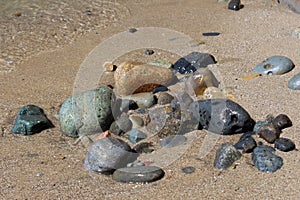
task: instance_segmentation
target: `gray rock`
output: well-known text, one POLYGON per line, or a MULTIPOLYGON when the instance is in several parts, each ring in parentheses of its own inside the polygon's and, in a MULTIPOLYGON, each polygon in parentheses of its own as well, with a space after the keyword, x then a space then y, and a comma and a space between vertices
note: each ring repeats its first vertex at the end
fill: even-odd
POLYGON ((235 148, 243 150, 244 153, 251 153, 253 150, 257 145, 256 141, 255 141, 251 135, 254 133, 252 132, 248 132, 244 134, 243 134, 238 142, 234 145, 235 147, 235 148))
POLYGON ((275 150, 274 148, 268 146, 262 145, 255 148, 252 153, 252 160, 254 164, 257 169, 263 172, 274 172, 281 168, 283 164, 283 159, 280 157, 274 154, 275 150))
POLYGON ((261 63, 256 66, 253 70, 253 72, 266 75, 279 75, 284 74, 292 70, 295 66, 291 59, 288 58, 284 56, 273 56, 268 58, 261 63))
POLYGON ((144 122, 142 118, 138 116, 130 115, 129 118, 132 123, 132 128, 139 128, 143 126, 144 124, 144 122))
POLYGON ((205 129, 218 134, 224 135, 228 135, 245 132, 252 131, 255 123, 246 110, 238 104, 228 99, 209 99, 205 100, 201 100, 194 102, 190 105, 190 109, 189 109, 191 113, 193 118, 199 122, 199 129, 205 129))
POLYGON ((240 0, 231 0, 228 5, 228 9, 236 11, 240 10, 241 7, 240 2, 241 4, 240 0))
POLYGON ((77 137, 80 135, 88 135, 93 134, 97 132, 102 132, 108 130, 110 126, 113 121, 113 116, 111 107, 112 93, 112 89, 106 86, 102 86, 95 89, 83 92, 74 95, 65 100, 61 107, 59 115, 60 125, 61 131, 66 135, 72 137, 77 137))
POLYGON ((122 141, 122 140, 111 137, 107 137, 96 141, 90 148, 86 156, 84 163, 84 168, 89 171, 97 173, 107 174, 111 174, 115 170, 124 167, 128 164, 136 160, 138 156, 138 153, 135 153, 126 142, 122 141))
POLYGON ((145 92, 143 93, 139 93, 123 97, 123 99, 133 100, 138 106, 138 107, 143 109, 145 108, 149 108, 155 104, 156 102, 154 96, 155 95, 151 92, 145 92))
POLYGON ((295 149, 295 143, 291 140, 287 138, 279 138, 275 140, 274 147, 279 150, 282 151, 286 152, 291 151, 295 149))
POLYGON ((221 145, 221 146, 217 151, 216 156, 214 162, 214 167, 218 169, 226 169, 230 167, 234 162, 240 159, 242 155, 234 146, 229 143, 225 143, 221 145))
POLYGON ((129 132, 128 138, 131 143, 135 144, 142 140, 147 138, 147 135, 141 131, 137 129, 133 129, 130 131, 129 132))
POLYGON ((13 127, 12 132, 12 133, 26 135, 30 135, 41 132, 42 131, 49 128, 53 128, 54 126, 47 118, 42 108, 39 107, 34 105, 28 105, 20 108, 13 127))
POLYGON ((300 73, 297 74, 290 79, 288 83, 288 88, 292 89, 293 90, 300 90, 300 73))
POLYGON ((114 180, 119 182, 134 183, 141 183, 152 182, 156 181, 160 179, 164 176, 165 173, 164 172, 161 168, 154 166, 137 166, 135 167, 123 168, 116 170, 113 174, 113 178, 114 180))
POLYGON ((185 136, 181 135, 172 135, 162 139, 161 142, 161 146, 164 147, 174 147, 182 144, 187 141, 187 138, 185 136))
POLYGON ((125 113, 123 113, 117 120, 112 123, 109 130, 110 130, 110 133, 112 133, 116 135, 120 136, 127 132, 127 131, 131 130, 133 124, 129 118, 129 116, 125 113))

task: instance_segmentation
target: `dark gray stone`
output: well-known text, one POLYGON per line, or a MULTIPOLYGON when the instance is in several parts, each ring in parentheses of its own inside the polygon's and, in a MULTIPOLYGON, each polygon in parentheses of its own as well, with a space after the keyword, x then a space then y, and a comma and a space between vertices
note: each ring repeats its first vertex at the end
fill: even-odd
POLYGON ((147 134, 146 134, 143 132, 137 129, 131 129, 133 130, 129 131, 128 138, 131 143, 135 144, 142 140, 147 138, 147 134))
POLYGON ((247 133, 243 134, 238 142, 234 145, 235 147, 235 148, 243 150, 243 152, 247 153, 251 153, 253 150, 257 145, 256 141, 255 141, 251 135, 253 134, 253 132, 247 133))
POLYGON ((189 109, 191 113, 193 118, 199 122, 199 129, 205 129, 218 134, 224 135, 228 135, 245 132, 252 131, 254 126, 255 122, 250 116, 246 110, 238 104, 228 99, 208 99, 206 100, 200 100, 195 102, 191 104, 189 109))
POLYGON ((252 160, 254 164, 257 169, 263 172, 274 172, 281 168, 283 164, 283 159, 280 157, 274 154, 275 150, 274 148, 268 146, 262 145, 260 146, 258 146, 253 150, 252 155, 252 160))
POLYGON ((156 181, 160 179, 164 176, 165 173, 164 172, 161 168, 154 166, 137 166, 135 167, 123 168, 116 170, 113 174, 113 178, 114 180, 119 182, 134 183, 141 183, 152 182, 156 181))
POLYGON ((228 9, 236 11, 240 10, 241 5, 239 4, 241 3, 240 0, 231 0, 228 5, 228 9))
POLYGON ((284 56, 273 56, 268 58, 261 63, 256 66, 253 70, 253 72, 266 75, 279 75, 284 74, 292 70, 295 66, 291 59, 288 58, 284 56))
POLYGON ((117 169, 124 167, 128 164, 136 160, 138 156, 138 153, 134 152, 127 143, 119 139, 111 137, 107 137, 96 141, 90 148, 86 156, 84 163, 84 168, 89 171, 97 173, 107 174, 111 174, 117 169))
POLYGON ((291 151, 295 149, 295 143, 291 140, 287 138, 279 138, 275 140, 274 147, 279 150, 282 151, 286 152, 291 151))
POLYGON ((126 113, 123 113, 117 120, 112 123, 109 130, 110 130, 110 133, 112 133, 116 135, 120 136, 127 132, 127 131, 131 130, 132 126, 132 123, 129 117, 126 113))
POLYGON ((162 139, 161 142, 161 146, 164 147, 174 147, 182 144, 187 141, 187 138, 185 136, 181 135, 172 135, 162 139))
POLYGON ((46 115, 44 113, 43 109, 37 106, 33 105, 28 105, 20 108, 13 127, 12 132, 12 133, 26 135, 30 135, 41 132, 42 131, 46 129, 53 128, 54 126, 51 122, 51 121, 47 119, 46 115))
POLYGON ((240 159, 242 155, 234 146, 229 143, 225 143, 221 145, 221 146, 217 151, 216 156, 214 162, 214 167, 218 169, 226 169, 230 167, 234 162, 240 159))
POLYGON ((283 114, 280 114, 272 120, 272 122, 275 128, 280 130, 281 132, 281 130, 292 126, 293 124, 291 120, 287 115, 283 114))
POLYGON ((83 92, 74 95, 70 97, 62 104, 59 115, 60 125, 61 131, 66 135, 72 137, 77 137, 80 135, 87 135, 108 130, 111 124, 114 120, 111 107, 112 95, 112 89, 106 86, 102 86, 95 89, 83 92))
POLYGON ((300 90, 300 73, 297 74, 290 79, 288 83, 288 88, 292 89, 293 90, 300 90))

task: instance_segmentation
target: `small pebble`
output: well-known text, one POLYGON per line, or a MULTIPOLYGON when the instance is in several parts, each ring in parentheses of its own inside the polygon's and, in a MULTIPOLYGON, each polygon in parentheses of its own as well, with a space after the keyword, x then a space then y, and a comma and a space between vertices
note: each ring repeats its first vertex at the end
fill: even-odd
POLYGON ((291 78, 288 82, 288 88, 292 89, 293 90, 300 90, 300 73, 297 74, 291 78))
POLYGON ((154 89, 153 89, 152 93, 155 94, 159 92, 163 92, 168 91, 168 88, 164 86, 159 86, 161 87, 158 87, 154 89))
POLYGON ((135 166, 137 167, 122 168, 118 169, 114 172, 112 177, 114 181, 129 183, 145 183, 157 181, 163 177, 165 173, 164 172, 161 168, 154 166, 135 166))
POLYGON ((131 33, 133 33, 137 32, 137 29, 135 28, 130 28, 128 31, 131 33))
POLYGON ((174 147, 182 144, 187 141, 187 138, 185 136, 181 135, 172 135, 162 139, 161 142, 161 146, 164 147, 174 147))
POLYGON ((253 150, 257 145, 256 141, 255 141, 251 135, 252 134, 254 133, 250 132, 250 134, 248 133, 243 134, 238 142, 234 145, 235 147, 235 148, 243 150, 243 152, 247 153, 251 153, 253 150))
POLYGON ((151 55, 154 54, 154 50, 150 49, 147 49, 143 52, 147 55, 151 55))
POLYGON ((269 143, 274 143, 275 140, 280 136, 278 132, 275 131, 275 129, 263 128, 265 129, 261 129, 258 133, 259 137, 263 138, 263 139, 269 143))
POLYGON ((272 120, 272 122, 275 128, 279 129, 281 132, 281 130, 292 126, 293 125, 291 120, 287 115, 283 114, 280 114, 272 120))
POLYGON ((228 5, 228 9, 236 11, 240 10, 240 6, 241 8, 240 4, 240 0, 231 0, 228 5))
POLYGON ((295 143, 291 140, 287 138, 279 138, 275 141, 274 145, 275 143, 274 147, 279 150, 282 151, 286 152, 291 151, 295 149, 295 143))
POLYGON ((284 56, 273 56, 268 58, 261 63, 256 66, 253 70, 253 72, 266 75, 279 75, 284 74, 292 70, 295 66, 291 59, 288 58, 284 56))
POLYGON ((188 167, 184 167, 180 170, 184 171, 182 172, 186 174, 190 174, 194 172, 195 172, 196 168, 195 170, 195 167, 189 166, 188 167))
POLYGON ((227 142, 227 143, 222 144, 220 148, 217 151, 216 156, 214 162, 214 167, 218 169, 226 169, 230 167, 234 162, 240 159, 242 155, 241 154, 234 146, 227 142))
POLYGON ((133 130, 129 131, 128 138, 131 143, 135 144, 142 140, 147 138, 147 134, 146 134, 141 131, 137 129, 131 129, 133 130))
POLYGON ((138 128, 143 126, 144 124, 144 122, 142 118, 138 116, 131 116, 133 115, 129 116, 129 118, 132 123, 132 128, 138 128))
POLYGON ((221 34, 218 32, 205 32, 207 33, 202 33, 203 36, 217 36, 221 34))

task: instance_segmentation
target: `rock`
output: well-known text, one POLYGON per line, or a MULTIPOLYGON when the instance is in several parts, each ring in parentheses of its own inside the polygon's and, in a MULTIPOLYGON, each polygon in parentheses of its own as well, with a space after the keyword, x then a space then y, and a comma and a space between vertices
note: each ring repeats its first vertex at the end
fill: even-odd
POLYGON ((147 55, 151 55, 154 54, 154 51, 151 49, 147 49, 143 52, 147 55))
POLYGON ((276 145, 274 147, 279 150, 282 151, 286 152, 291 151, 295 149, 295 143, 291 140, 287 138, 280 138, 276 139, 274 144, 276 145))
POLYGON ((173 96, 168 93, 164 92, 160 92, 156 95, 157 97, 157 104, 159 105, 163 105, 170 104, 174 98, 173 96))
POLYGON ((149 108, 155 104, 156 102, 156 101, 153 94, 150 92, 147 92, 143 93, 139 93, 123 97, 123 99, 126 99, 134 101, 138 106, 138 107, 143 109, 145 108, 149 108))
POLYGON ((145 164, 143 162, 139 161, 134 161, 136 162, 129 163, 128 162, 127 167, 134 167, 141 166, 145 166, 145 164))
POLYGON ((130 99, 123 99, 119 98, 112 102, 112 109, 113 115, 115 118, 119 118, 119 117, 122 113, 126 113, 130 110, 133 110, 138 109, 138 106, 135 101, 134 101, 130 99))
POLYGON ((132 128, 140 128, 140 127, 144 126, 144 122, 142 118, 138 116, 130 115, 129 118, 132 123, 132 128))
POLYGON ((137 166, 135 167, 123 168, 116 170, 113 174, 113 178, 114 180, 119 182, 134 183, 144 183, 157 181, 163 177, 165 173, 164 172, 161 168, 154 166, 137 166))
POLYGON ((258 121, 256 122, 254 127, 253 130, 256 134, 257 133, 263 128, 266 126, 269 126, 272 122, 274 119, 273 115, 269 115, 267 116, 265 121, 258 121))
POLYGON ((228 5, 228 9, 236 11, 240 10, 241 5, 239 4, 241 3, 240 0, 231 0, 228 5))
POLYGON ((236 148, 229 143, 225 143, 221 145, 221 146, 217 151, 216 156, 214 162, 214 167, 218 169, 226 169, 230 167, 234 162, 240 159, 242 155, 241 154, 236 148))
POLYGON ((196 101, 190 105, 190 109, 189 109, 191 113, 193 118, 199 122, 199 129, 205 129, 218 134, 224 135, 228 135, 245 132, 252 131, 255 123, 246 110, 238 104, 228 99, 210 99, 206 100, 202 100, 196 101))
POLYGON ((174 147, 182 144, 186 142, 187 140, 187 138, 185 136, 181 135, 172 135, 162 139, 161 142, 161 147, 174 147))
POLYGON ((288 88, 292 89, 293 90, 300 90, 300 73, 297 74, 290 79, 288 83, 288 88))
POLYGON ((117 120, 112 123, 110 127, 109 132, 119 136, 123 135, 123 134, 131 129, 133 125, 129 117, 126 113, 123 113, 117 120))
POLYGON ((272 123, 276 129, 279 129, 280 131, 284 129, 292 126, 293 125, 291 120, 287 115, 283 114, 279 114, 277 117, 272 120, 272 123))
POLYGON ((53 128, 54 126, 44 113, 43 109, 37 106, 33 105, 26 105, 28 106, 24 106, 19 109, 17 117, 16 117, 14 125, 12 129, 12 133, 26 135, 30 135, 41 132, 42 131, 46 129, 53 128))
POLYGON ((288 58, 284 56, 273 56, 268 58, 261 63, 256 66, 253 70, 253 72, 266 75, 279 75, 284 74, 292 70, 295 66, 291 59, 288 58))
POLYGON ((134 144, 135 144, 142 140, 147 138, 147 134, 146 134, 143 132, 137 129, 131 129, 133 130, 129 131, 128 136, 129 141, 134 144))
POLYGON ((251 135, 255 133, 252 132, 248 132, 244 134, 243 134, 240 139, 234 146, 236 149, 240 149, 243 150, 244 153, 251 153, 253 150, 257 145, 256 141, 255 141, 251 135))
POLYGON ((279 129, 278 129, 271 123, 268 124, 261 127, 260 128, 257 132, 258 136, 262 138, 269 143, 274 143, 274 142, 278 137, 279 139, 280 133, 281 133, 279 129))
POLYGON ((126 65, 119 66, 115 72, 115 88, 117 96, 123 96, 130 95, 135 93, 148 92, 152 92, 153 89, 160 86, 167 86, 177 81, 176 78, 171 70, 166 68, 146 64, 138 65, 128 64, 126 65))
POLYGON ((155 150, 151 147, 153 147, 153 143, 151 142, 142 142, 138 144, 133 147, 134 150, 139 153, 150 153, 154 151, 155 150))
POLYGON ((128 30, 130 33, 134 33, 138 31, 136 28, 131 28, 128 30))
POLYGON ((112 95, 112 89, 106 86, 102 86, 95 89, 83 92, 74 95, 65 100, 61 107, 59 115, 60 125, 61 131, 66 135, 72 137, 77 137, 80 135, 86 135, 93 134, 97 132, 103 132, 109 129, 110 126, 114 119, 113 116, 111 107, 112 95))
POLYGON ((214 36, 218 36, 221 34, 218 32, 205 32, 207 33, 202 33, 203 36, 211 36, 209 37, 214 36))
POLYGON ((281 168, 283 164, 283 159, 280 157, 274 154, 275 150, 275 149, 272 148, 264 145, 260 145, 262 146, 258 146, 253 150, 252 155, 252 160, 254 164, 257 169, 263 172, 274 172, 281 168))
POLYGON ((282 3, 283 3, 287 5, 287 7, 293 11, 294 12, 298 14, 300 14, 300 1, 298 0, 282 0, 277 2, 282 3))
POLYGON ((154 89, 153 89, 152 93, 155 94, 161 92, 169 91, 168 90, 168 88, 164 86, 159 86, 161 87, 158 87, 154 89))
POLYGON ((86 156, 84 163, 84 168, 89 171, 97 173, 107 174, 111 174, 117 169, 124 167, 129 163, 134 161, 138 158, 138 153, 135 153, 126 142, 122 141, 122 140, 111 137, 107 137, 96 141, 90 148, 86 156))
POLYGON ((198 69, 200 68, 204 68, 211 64, 215 64, 216 63, 215 58, 211 55, 207 53, 193 52, 176 61, 173 67, 175 70, 182 74, 189 74, 194 72, 198 69))
POLYGON ((184 167, 181 169, 183 173, 187 174, 191 174, 191 173, 195 172, 196 168, 195 170, 195 167, 189 166, 188 167, 184 167))

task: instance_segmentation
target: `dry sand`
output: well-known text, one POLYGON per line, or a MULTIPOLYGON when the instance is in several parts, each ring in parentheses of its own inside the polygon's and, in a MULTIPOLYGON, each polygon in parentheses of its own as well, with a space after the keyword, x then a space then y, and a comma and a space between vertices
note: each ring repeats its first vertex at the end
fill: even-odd
MULTIPOLYGON (((243 106, 255 120, 262 120, 269 114, 285 113, 292 119, 294 126, 285 130, 282 135, 291 139, 300 147, 299 91, 294 91, 287 88, 287 82, 294 75, 300 72, 300 39, 291 37, 291 32, 300 25, 298 15, 283 7, 272 4, 272 0, 243 0, 244 8, 236 12, 227 9, 227 3, 218 3, 214 0, 197 0, 183 1, 161 0, 146 1, 134 0, 118 1, 117 17, 110 21, 103 21, 104 26, 91 25, 92 29, 83 29, 82 34, 72 37, 66 31, 66 37, 72 38, 66 43, 63 38, 58 41, 59 47, 51 39, 48 46, 37 38, 42 32, 35 32, 36 28, 32 32, 31 40, 27 40, 26 33, 21 40, 31 49, 27 56, 22 51, 18 54, 13 53, 19 48, 2 35, 2 41, 8 42, 0 48, 14 55, 20 63, 13 67, 3 68, 0 77, 1 94, 0 117, 2 132, 0 143, 1 148, 0 167, 0 195, 2 199, 300 199, 300 155, 298 150, 287 153, 277 152, 284 159, 284 165, 279 171, 270 174, 260 172, 251 165, 250 155, 245 155, 236 166, 224 171, 213 169, 213 161, 216 149, 224 141, 236 142, 239 136, 220 137, 212 151, 203 160, 198 158, 200 148, 207 132, 197 131, 198 138, 194 140, 189 149, 184 152, 180 158, 164 167, 166 174, 162 180, 149 184, 124 184, 113 181, 111 177, 86 172, 82 165, 87 149, 80 145, 74 147, 69 144, 75 140, 60 134, 58 121, 52 116, 58 113, 60 104, 72 93, 76 74, 81 64, 89 53, 102 41, 120 32, 125 31, 132 27, 162 27, 181 32, 203 43, 203 47, 218 59, 217 67, 224 85, 235 87, 234 94, 237 102, 243 106), (28 104, 34 104, 43 108, 56 127, 38 134, 28 137, 17 136, 10 133, 18 108, 28 104), (296 66, 292 72, 279 76, 264 76, 245 82, 240 77, 250 72, 255 65, 271 55, 283 55, 292 59, 296 66), (180 168, 193 165, 197 170, 192 174, 183 174, 180 168), (222 33, 217 37, 204 37, 201 33, 215 31, 222 33)), ((86 7, 78 5, 76 9, 85 11, 86 7)), ((57 28, 58 35, 64 33, 63 29, 57 28)), ((116 9, 110 3, 107 8, 116 9)), ((71 5, 63 4, 65 10, 71 5)), ((80 17, 80 11, 73 18, 80 17)))

